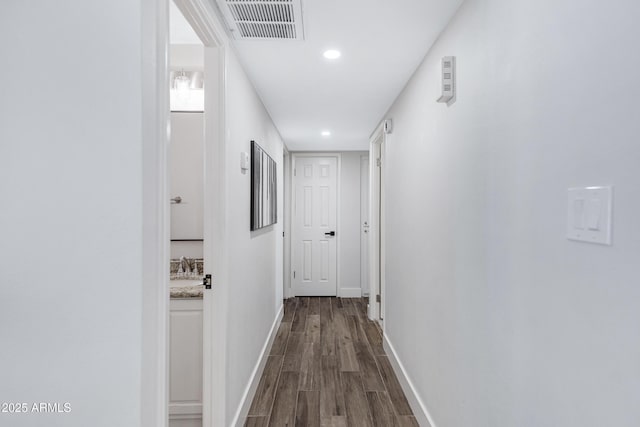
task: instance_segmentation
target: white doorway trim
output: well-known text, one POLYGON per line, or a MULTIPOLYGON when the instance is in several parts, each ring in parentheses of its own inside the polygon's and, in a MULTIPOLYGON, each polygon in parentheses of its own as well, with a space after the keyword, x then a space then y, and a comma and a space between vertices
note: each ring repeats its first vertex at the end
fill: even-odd
MULTIPOLYGON (((142 65, 143 87, 142 97, 143 191, 143 300, 141 362, 141 427, 168 426, 168 371, 169 235, 168 151, 169 137, 169 0, 142 0, 142 65)), ((176 4, 205 45, 205 73, 209 74, 205 98, 205 136, 211 155, 206 156, 205 179, 212 191, 205 195, 205 206, 210 206, 205 213, 214 217, 209 230, 205 229, 205 251, 215 262, 206 268, 213 273, 214 290, 205 292, 204 348, 203 409, 203 427, 225 426, 225 363, 227 291, 226 251, 227 239, 226 231, 225 152, 225 103, 227 38, 210 3, 205 0, 175 0, 176 4), (213 343, 217 344, 217 350, 213 352, 213 343)))
POLYGON ((226 36, 218 21, 216 13, 209 2, 205 0, 173 0, 201 40, 204 46, 205 80, 205 153, 205 217, 213 220, 205 221, 204 244, 205 272, 210 272, 213 277, 213 290, 204 292, 203 350, 203 427, 223 427, 226 423, 226 327, 228 304, 227 256, 226 207, 226 140, 225 123, 226 53, 228 49, 226 36))
POLYGON ((142 427, 166 426, 168 422, 168 313, 169 293, 167 288, 169 279, 169 226, 168 157, 169 90, 168 63, 169 37, 169 0, 143 0, 141 12, 142 20, 142 112, 143 188, 142 201, 144 226, 143 231, 142 322, 141 351, 141 402, 140 423, 142 427))
POLYGON ((370 165, 370 209, 369 250, 370 254, 369 297, 369 318, 378 321, 384 320, 384 306, 386 285, 385 276, 385 187, 384 171, 386 134, 384 132, 384 122, 374 132, 370 139, 370 153, 369 157, 370 165), (380 295, 380 304, 377 303, 377 295, 380 295))
POLYGON ((337 212, 336 221, 336 232, 337 236, 336 249, 336 296, 341 297, 341 284, 340 277, 341 267, 340 263, 341 247, 341 226, 340 222, 341 210, 341 171, 342 157, 341 153, 335 152, 297 152, 291 154, 291 164, 288 177, 290 184, 290 203, 289 216, 291 220, 289 221, 290 232, 287 236, 289 251, 289 264, 288 279, 290 286, 288 290, 289 297, 296 297, 294 288, 291 284, 293 276, 294 267, 293 262, 294 254, 294 250, 291 245, 294 240, 295 227, 292 226, 295 216, 295 201, 294 196, 295 192, 294 185, 294 175, 296 168, 296 159, 299 157, 337 157, 337 171, 336 208, 337 212))
POLYGON ((362 296, 369 296, 370 290, 369 270, 370 254, 369 229, 370 231, 370 205, 369 201, 370 195, 370 165, 369 154, 360 156, 360 237, 360 260, 361 288, 362 296))
POLYGON ((291 191, 293 174, 292 176, 291 160, 292 156, 285 147, 284 154, 283 177, 284 183, 283 187, 284 191, 283 208, 284 213, 283 230, 284 235, 283 274, 283 295, 285 299, 292 297, 291 284, 291 273, 292 269, 291 264, 291 214, 293 211, 291 204, 292 196, 291 191))

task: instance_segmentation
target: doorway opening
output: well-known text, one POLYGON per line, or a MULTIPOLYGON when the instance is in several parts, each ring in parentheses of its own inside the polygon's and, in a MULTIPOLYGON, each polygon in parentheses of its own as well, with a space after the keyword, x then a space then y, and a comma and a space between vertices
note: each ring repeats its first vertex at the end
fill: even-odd
POLYGON ((370 199, 369 250, 370 254, 369 277, 370 282, 369 305, 369 318, 383 324, 384 316, 385 290, 386 286, 385 277, 385 173, 384 167, 385 163, 386 136, 384 130, 384 126, 380 125, 370 139, 370 199))
POLYGON ((210 5, 194 0, 170 0, 169 32, 170 36, 169 54, 170 126, 171 132, 168 156, 168 172, 171 207, 170 222, 170 280, 168 364, 168 427, 210 427, 224 424, 225 357, 222 349, 226 342, 226 304, 225 235, 224 184, 225 170, 223 161, 225 149, 223 110, 224 100, 224 71, 225 63, 223 31, 217 27, 215 13, 210 5))
POLYGON ((204 223, 205 170, 204 85, 204 45, 175 3, 171 0, 169 4, 169 43, 170 136, 169 151, 170 232, 170 267, 169 336, 168 427, 203 427, 204 339, 204 306, 203 301, 205 288, 204 223))
POLYGON ((292 259, 291 272, 291 287, 294 296, 337 296, 339 249, 337 235, 338 231, 340 154, 308 154, 293 154, 292 204, 293 212, 292 217, 291 252, 292 259))

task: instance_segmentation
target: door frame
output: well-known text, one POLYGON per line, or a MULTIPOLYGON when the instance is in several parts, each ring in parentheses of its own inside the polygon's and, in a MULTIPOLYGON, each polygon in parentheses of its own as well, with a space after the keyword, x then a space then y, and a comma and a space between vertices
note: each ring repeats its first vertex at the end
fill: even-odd
POLYGON ((292 171, 291 162, 292 156, 285 146, 283 164, 283 209, 284 213, 283 224, 284 249, 283 260, 283 297, 286 299, 293 297, 291 287, 291 274, 292 268, 291 263, 292 259, 291 250, 291 216, 293 209, 291 205, 292 195, 291 191, 293 175, 292 171))
POLYGON ((288 235, 289 259, 289 268, 288 277, 289 289, 285 289, 285 295, 291 297, 295 297, 295 291, 293 287, 294 255, 294 248, 291 242, 295 241, 295 182, 296 160, 300 157, 337 157, 336 204, 336 232, 337 236, 336 247, 336 296, 341 297, 340 266, 341 230, 340 221, 341 205, 340 201, 341 197, 341 173, 342 155, 338 152, 290 152, 291 164, 289 172, 290 191, 289 195, 290 205, 289 216, 290 220, 289 224, 291 232, 288 235))
MULTIPOLYGON (((143 0, 141 12, 142 20, 142 124, 143 180, 142 202, 144 223, 143 232, 143 248, 141 366, 141 407, 140 420, 143 427, 168 426, 168 372, 169 262, 170 256, 168 160, 170 115, 169 98, 169 0, 143 0)), ((214 79, 210 78, 205 98, 205 103, 214 96, 217 101, 208 105, 210 114, 205 113, 205 139, 209 134, 206 129, 216 127, 217 138, 210 144, 214 155, 205 160, 205 181, 215 183, 214 191, 204 197, 210 197, 208 215, 216 214, 210 230, 205 230, 205 242, 210 241, 209 251, 214 255, 214 290, 216 298, 204 296, 205 312, 203 344, 203 427, 225 426, 225 351, 213 351, 213 343, 226 344, 226 274, 226 195, 224 159, 226 143, 225 121, 226 53, 228 49, 228 39, 211 4, 206 0, 175 0, 176 4, 205 46, 205 72, 207 72, 207 56, 215 64, 214 79)))
POLYGON ((386 255, 385 250, 385 177, 384 171, 386 142, 386 134, 384 130, 384 121, 376 129, 370 137, 369 171, 370 183, 370 196, 369 201, 370 205, 369 220, 370 218, 369 247, 370 264, 369 269, 369 310, 368 314, 370 319, 383 322, 384 316, 384 304, 386 291, 385 268, 386 255), (378 283, 380 290, 380 311, 376 302, 376 298, 378 294, 378 283), (380 165, 376 164, 379 157, 380 165))
POLYGON ((370 154, 368 153, 365 155, 360 155, 360 175, 361 179, 360 188, 360 193, 361 211, 360 224, 361 246, 360 250, 361 254, 360 258, 361 262, 360 272, 361 270, 361 284, 362 294, 364 297, 366 291, 367 297, 370 293, 369 272, 370 243, 369 241, 370 219, 370 205, 369 201, 370 193, 370 182, 365 183, 368 187, 364 187, 363 177, 367 177, 369 181, 370 181, 370 154), (362 220, 362 211, 365 206, 368 212, 367 219, 368 221, 366 230, 362 220), (367 172, 365 175, 363 169, 365 164, 367 167, 367 172), (363 199, 366 194, 367 198, 367 203, 365 204, 363 199), (366 242, 366 251, 363 243, 363 242, 366 242), (362 262, 366 259, 366 263, 362 262), (363 233, 367 235, 362 236, 363 233))

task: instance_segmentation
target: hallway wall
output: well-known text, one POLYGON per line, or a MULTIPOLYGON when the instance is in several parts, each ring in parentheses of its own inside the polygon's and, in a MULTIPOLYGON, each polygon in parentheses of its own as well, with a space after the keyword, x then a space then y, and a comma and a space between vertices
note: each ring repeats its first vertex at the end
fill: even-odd
POLYGON ((227 146, 226 150, 227 184, 227 201, 228 277, 227 388, 227 420, 225 425, 229 425, 238 408, 271 327, 282 304, 283 226, 283 143, 277 130, 232 50, 227 51, 227 146), (276 224, 256 231, 250 231, 250 199, 251 177, 250 171, 243 175, 240 170, 240 152, 251 152, 250 140, 255 140, 273 158, 277 165, 278 195, 278 218, 276 224))
POLYGON ((638 109, 640 62, 637 2, 626 0, 577 2, 569 0, 466 0, 385 117, 394 118, 394 129, 387 141, 387 262, 386 333, 436 426, 445 427, 637 426, 640 421, 640 374, 638 360, 640 354, 638 260, 640 253, 639 200, 640 162, 638 109), (613 246, 598 246, 566 240, 567 188, 590 185, 614 185, 613 246), (450 107, 434 102, 440 95, 440 59, 447 54, 457 56, 458 101, 450 107))
POLYGON ((115 0, 97 6, 91 2, 68 0, 60 2, 11 0, 3 2, 0 17, 0 41, 4 60, 0 72, 4 84, 0 98, 0 220, 0 342, 0 402, 28 402, 28 413, 0 413, 0 425, 20 426, 85 427, 139 426, 141 415, 142 284, 143 208, 142 202, 141 1, 115 0), (71 403, 69 413, 31 413, 33 402, 71 403))
POLYGON ((360 297, 362 292, 360 278, 361 274, 360 265, 360 255, 361 251, 360 238, 361 226, 360 222, 361 182, 360 159, 366 152, 354 151, 356 152, 341 152, 341 164, 340 213, 339 217, 340 221, 340 263, 339 282, 340 286, 339 295, 350 297, 360 297))

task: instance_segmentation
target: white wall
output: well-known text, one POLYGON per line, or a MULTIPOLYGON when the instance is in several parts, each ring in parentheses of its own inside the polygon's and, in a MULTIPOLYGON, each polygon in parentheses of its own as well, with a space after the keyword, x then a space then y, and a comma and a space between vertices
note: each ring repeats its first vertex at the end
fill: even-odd
POLYGON ((340 247, 339 295, 350 297, 361 296, 360 241, 361 226, 360 221, 361 191, 361 156, 368 154, 365 152, 341 152, 340 196, 339 231, 338 235, 340 247))
MULTIPOLYGON (((204 118, 202 112, 171 112, 171 141, 169 153, 170 198, 181 197, 182 203, 171 203, 170 236, 172 240, 201 240, 205 237, 203 228, 204 198, 203 188, 204 180, 204 118)), ((183 256, 191 258, 203 258, 203 243, 196 241, 172 241, 170 247, 172 260, 183 256)))
POLYGON ((0 76, 4 83, 0 100, 0 260, 0 364, 2 371, 0 402, 71 402, 70 414, 0 414, 0 425, 23 426, 139 426, 141 410, 142 226, 141 57, 141 1, 115 0, 96 7, 92 2, 66 0, 61 2, 8 0, 3 3, 0 25, 3 61, 0 76))
POLYGON ((231 50, 227 56, 227 82, 226 103, 227 143, 226 154, 227 176, 227 229, 229 245, 228 250, 228 296, 227 391, 227 404, 228 424, 241 403, 241 399, 271 327, 282 304, 282 275, 283 255, 282 240, 283 222, 282 217, 283 143, 263 105, 234 54, 231 50), (250 173, 242 174, 240 168, 240 152, 250 153, 250 140, 257 141, 277 163, 278 181, 278 223, 254 232, 250 232, 250 173))
POLYGON ((170 44, 170 70, 179 71, 183 69, 186 71, 204 70, 204 47, 200 44, 170 44))
POLYGON ((394 130, 387 140, 387 278, 386 333, 438 427, 489 426, 637 426, 640 419, 640 370, 638 258, 640 254, 640 202, 637 191, 640 159, 638 111, 640 60, 637 2, 626 0, 579 2, 567 0, 467 0, 386 116, 394 118, 394 130), (614 244, 610 247, 573 242, 565 239, 567 187, 614 184, 614 244), (440 58, 455 54, 458 67, 458 98, 451 108, 435 102, 439 95, 440 58))

